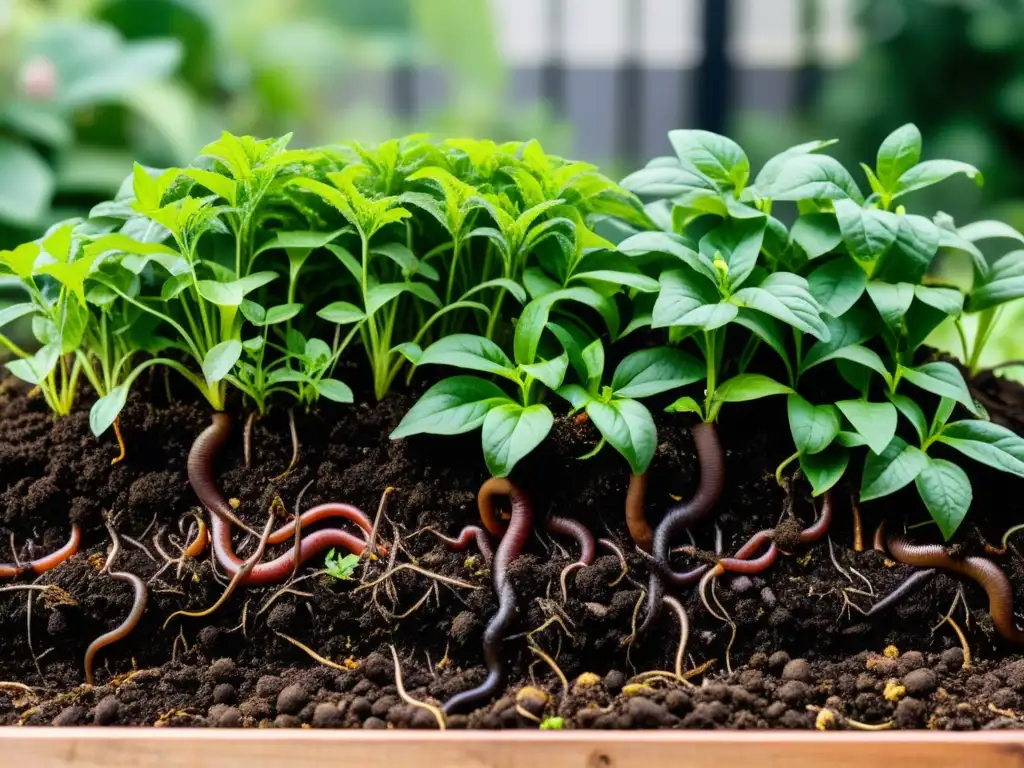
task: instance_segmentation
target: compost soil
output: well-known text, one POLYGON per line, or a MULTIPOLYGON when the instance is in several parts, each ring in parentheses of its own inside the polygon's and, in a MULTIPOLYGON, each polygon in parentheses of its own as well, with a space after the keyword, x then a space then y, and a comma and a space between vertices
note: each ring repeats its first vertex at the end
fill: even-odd
MULTIPOLYGON (((112 466, 114 438, 90 435, 86 399, 70 417, 54 421, 43 402, 9 378, 0 381, 0 547, 7 561, 41 556, 66 542, 71 520, 83 525, 83 544, 76 557, 38 578, 13 581, 56 589, 0 591, 0 723, 12 725, 129 725, 251 727, 437 727, 432 713, 403 702, 395 683, 393 645, 410 695, 436 703, 483 681, 481 632, 496 608, 489 575, 475 551, 451 552, 427 528, 451 534, 478 520, 475 494, 486 477, 478 435, 393 441, 388 437, 426 382, 375 404, 360 385, 356 404, 294 413, 301 450, 293 470, 288 412, 278 405, 254 423, 252 469, 243 464, 241 402, 230 405, 236 428, 217 464, 220 485, 247 524, 261 530, 269 510, 301 508, 333 500, 357 505, 373 518, 388 487, 379 533, 395 557, 362 563, 349 581, 315 573, 324 561, 316 557, 291 587, 241 588, 210 616, 171 616, 209 608, 225 590, 208 557, 166 568, 152 538, 175 557, 179 520, 198 507, 186 476, 187 450, 211 417, 207 406, 158 376, 133 394, 121 420, 128 458, 112 466), (105 514, 124 541, 118 567, 152 581, 143 621, 128 638, 99 652, 95 686, 84 685, 83 656, 92 639, 122 623, 132 603, 131 588, 101 572, 110 543, 105 514), (467 584, 439 584, 409 568, 369 587, 402 562, 467 584), (285 638, 296 640, 320 656, 323 664, 285 638)), ((505 646, 509 682, 499 698, 447 721, 450 728, 622 728, 1014 728, 1024 723, 1024 656, 993 633, 985 593, 974 583, 941 573, 888 613, 865 618, 849 605, 867 607, 914 572, 871 549, 871 535, 884 515, 894 524, 922 522, 924 513, 912 490, 861 507, 865 551, 855 551, 849 485, 834 489, 836 512, 829 539, 786 553, 762 576, 719 578, 714 594, 736 629, 708 612, 692 588, 676 592, 691 618, 685 669, 711 665, 685 685, 670 678, 681 633, 673 612, 665 610, 652 633, 630 644, 631 628, 648 574, 645 560, 629 543, 623 519, 628 467, 610 448, 582 461, 598 440, 594 427, 561 412, 550 436, 513 474, 533 499, 539 530, 511 570, 520 609, 505 646), (602 548, 594 564, 570 576, 567 602, 562 600, 558 574, 577 556, 575 543, 546 535, 540 522, 549 512, 574 517, 624 550, 629 570, 621 580, 620 558, 602 548), (662 676, 633 679, 649 670, 667 670, 662 676), (953 622, 964 633, 968 659, 953 622)), ((697 549, 713 551, 719 530, 724 552, 733 551, 756 530, 775 526, 788 508, 804 524, 817 514, 805 483, 796 482, 788 499, 772 476, 792 446, 784 414, 762 402, 726 408, 720 425, 728 478, 721 504, 693 532, 697 549)), ((660 441, 650 472, 647 507, 651 520, 696 488, 698 467, 685 417, 655 409, 660 441)), ((975 502, 957 541, 968 552, 978 552, 1024 518, 1020 480, 970 463, 975 502)), ((990 374, 975 381, 978 396, 997 422, 1024 431, 1024 391, 990 374)), ((997 559, 1021 593, 1024 560, 1014 547, 997 559)), ((910 531, 916 541, 937 541, 934 525, 910 531)), ((256 543, 236 533, 236 547, 248 554, 256 543)))

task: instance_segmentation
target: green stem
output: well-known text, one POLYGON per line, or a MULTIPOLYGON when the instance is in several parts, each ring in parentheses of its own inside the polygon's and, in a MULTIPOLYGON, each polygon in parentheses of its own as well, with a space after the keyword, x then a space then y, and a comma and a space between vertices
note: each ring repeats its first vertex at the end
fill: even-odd
POLYGON ((13 354, 18 357, 23 359, 31 357, 32 355, 22 349, 5 335, 0 332, 0 343, 4 346, 13 354))
POLYGON ((782 473, 785 468, 795 460, 799 458, 799 452, 795 452, 784 460, 777 468, 775 472, 775 478, 779 486, 783 487, 782 473))
POLYGON ((980 360, 982 352, 990 337, 992 332, 995 328, 1001 307, 993 307, 980 312, 978 328, 975 339, 975 346, 968 362, 968 368, 972 376, 978 372, 980 360))
POLYGON ((966 362, 969 358, 970 354, 969 345, 965 329, 963 328, 962 316, 957 318, 954 324, 959 337, 962 352, 961 359, 966 362))

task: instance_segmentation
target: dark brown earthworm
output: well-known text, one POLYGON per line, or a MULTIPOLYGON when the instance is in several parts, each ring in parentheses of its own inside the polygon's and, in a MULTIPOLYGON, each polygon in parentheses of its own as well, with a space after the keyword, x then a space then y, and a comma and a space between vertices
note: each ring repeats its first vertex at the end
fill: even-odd
POLYGON ((465 526, 456 537, 450 538, 432 529, 428 529, 452 550, 462 551, 468 549, 471 543, 475 543, 488 567, 492 564, 494 552, 489 533, 479 526, 465 526))
POLYGON ((918 569, 913 573, 889 594, 881 599, 864 612, 858 606, 857 610, 865 616, 871 616, 884 611, 898 603, 918 589, 937 572, 935 568, 918 569))
POLYGON ((564 568, 560 575, 560 584, 564 602, 568 599, 567 591, 567 578, 571 573, 593 564, 596 554, 596 542, 590 530, 584 525, 575 519, 553 515, 549 515, 546 524, 548 531, 570 536, 576 540, 580 547, 581 552, 578 559, 564 568))
MULTIPOLYGON (((231 425, 230 417, 223 412, 214 413, 212 423, 195 439, 187 463, 190 483, 202 503, 211 513, 213 549, 219 564, 231 578, 240 571, 244 563, 234 552, 231 523, 236 519, 230 507, 213 478, 213 458, 229 436, 231 425)), ((293 547, 291 551, 269 562, 258 564, 242 578, 241 584, 257 586, 281 582, 289 577, 295 568, 318 554, 332 548, 342 548, 359 555, 366 547, 366 541, 340 529, 325 529, 307 535, 293 547)))
POLYGON ((650 627, 663 605, 662 597, 664 590, 664 569, 668 564, 668 555, 672 538, 677 531, 691 527, 704 517, 720 498, 724 483, 724 455, 715 424, 711 422, 701 422, 692 428, 692 436, 695 444, 700 465, 700 477, 698 489, 690 501, 673 506, 655 529, 652 550, 655 562, 652 566, 648 590, 646 615, 638 632, 642 633, 650 627))
POLYGON ((625 509, 626 524, 631 537, 636 545, 645 552, 651 552, 653 540, 653 532, 645 516, 645 501, 648 477, 646 472, 640 475, 631 474, 627 491, 625 509))
POLYGON ((890 535, 887 539, 888 548, 894 559, 902 563, 915 566, 940 568, 973 579, 984 588, 989 600, 989 612, 996 629, 1003 638, 1014 643, 1024 643, 1024 633, 1015 626, 1013 611, 1013 591, 1009 580, 1001 568, 987 558, 971 556, 962 559, 952 558, 943 545, 915 545, 898 536, 890 535))
MULTIPOLYGON (((532 505, 527 495, 517 486, 506 479, 491 479, 484 484, 492 486, 488 493, 488 500, 503 488, 511 503, 511 518, 506 532, 501 540, 494 558, 492 569, 493 584, 499 600, 499 608, 485 630, 483 639, 485 663, 489 675, 481 685, 458 694, 445 703, 443 710, 446 715, 495 695, 504 678, 504 665, 501 653, 503 640, 516 611, 516 596, 508 576, 508 569, 523 548, 531 532, 533 519, 532 505)), ((484 497, 484 492, 482 488, 478 498, 484 497)))
POLYGON ((94 684, 93 664, 96 654, 103 648, 123 639, 137 626, 146 607, 148 598, 148 591, 144 582, 136 575, 125 572, 113 572, 108 575, 113 579, 131 584, 134 590, 134 601, 131 610, 123 623, 115 629, 96 638, 87 649, 84 662, 86 682, 90 685, 94 684))
POLYGON ((12 564, 0 564, 0 579, 9 579, 16 578, 30 571, 37 575, 47 572, 69 559, 78 552, 81 541, 81 526, 77 523, 73 523, 71 527, 71 534, 67 543, 59 549, 50 554, 32 561, 25 565, 20 566, 12 564))

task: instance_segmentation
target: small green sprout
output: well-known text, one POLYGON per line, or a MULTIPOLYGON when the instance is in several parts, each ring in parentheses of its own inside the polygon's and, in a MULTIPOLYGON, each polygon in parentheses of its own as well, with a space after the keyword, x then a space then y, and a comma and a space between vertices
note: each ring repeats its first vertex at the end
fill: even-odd
POLYGON ((359 564, 359 556, 351 553, 343 556, 339 555, 333 547, 327 554, 325 562, 325 569, 328 575, 340 580, 353 580, 355 571, 359 564))
POLYGON ((555 716, 556 717, 548 717, 543 720, 539 726, 540 730, 561 730, 565 729, 565 722, 564 718, 555 716))

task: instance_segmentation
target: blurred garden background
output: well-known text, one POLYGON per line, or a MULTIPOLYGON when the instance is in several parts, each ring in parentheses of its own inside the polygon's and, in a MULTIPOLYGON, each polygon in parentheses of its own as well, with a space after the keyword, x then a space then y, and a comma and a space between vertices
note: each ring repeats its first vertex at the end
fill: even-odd
MULTIPOLYGON (((982 168, 987 182, 980 190, 965 180, 941 186, 914 201, 924 210, 939 208, 961 222, 998 217, 1024 230, 1024 0, 0 0, 0 248, 36 237, 52 222, 82 213, 115 193, 136 160, 156 167, 186 163, 222 129, 265 136, 294 132, 295 147, 351 139, 373 141, 415 131, 501 139, 538 138, 547 150, 598 164, 618 178, 653 156, 671 152, 665 133, 675 127, 697 127, 731 134, 758 161, 791 144, 818 138, 842 138, 833 151, 843 162, 872 161, 880 139, 903 122, 914 121, 925 136, 925 156, 961 159, 982 168)), ((1002 314, 1000 337, 988 346, 989 362, 1024 357, 1024 310, 1015 305, 1002 314)), ((957 265, 947 259, 939 268, 955 272, 957 265)))

